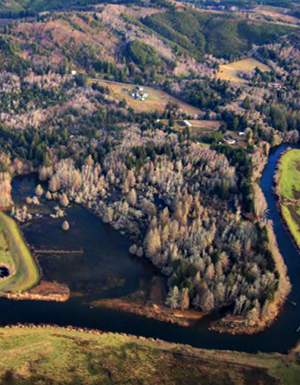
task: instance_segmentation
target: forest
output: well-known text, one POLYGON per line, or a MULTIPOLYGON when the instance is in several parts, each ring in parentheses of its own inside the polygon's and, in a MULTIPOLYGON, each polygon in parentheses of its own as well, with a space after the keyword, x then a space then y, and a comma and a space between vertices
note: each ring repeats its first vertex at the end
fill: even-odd
MULTIPOLYGON (((168 280, 167 305, 175 309, 196 309, 205 312, 225 307, 236 316, 242 316, 246 325, 256 325, 274 318, 290 289, 285 267, 280 261, 270 224, 265 221, 266 202, 257 182, 267 158, 269 148, 284 141, 299 142, 299 38, 288 25, 257 23, 226 14, 216 16, 186 7, 179 12, 173 7, 128 7, 123 4, 108 4, 99 9, 56 12, 21 22, 11 22, 1 27, 0 124, 1 173, 13 176, 37 172, 41 181, 48 182, 47 199, 83 204, 119 231, 125 232, 132 242, 130 253, 150 260, 168 280), (162 114, 155 110, 141 113, 126 105, 126 101, 115 99, 109 87, 97 84, 100 79, 148 86, 165 91, 199 108, 199 114, 189 115, 175 104, 168 103, 162 114), (238 74, 241 80, 239 84, 215 78, 220 66, 232 58, 252 57, 267 65, 270 70, 264 73, 257 68, 252 72, 238 74), (174 120, 200 122, 219 122, 218 128, 195 131, 191 128, 177 129, 174 120), (238 137, 240 132, 245 140, 227 144, 233 136, 238 137)), ((22 221, 31 220, 21 207, 22 221)))
POLYGON ((251 23, 246 20, 242 20, 234 16, 218 14, 217 16, 188 9, 183 12, 173 11, 151 15, 142 20, 143 23, 172 42, 176 43, 176 47, 182 48, 190 52, 195 58, 200 59, 205 53, 231 60, 239 54, 249 49, 254 44, 259 45, 271 43, 275 42, 279 37, 290 31, 289 27, 278 25, 268 25, 264 23, 251 23))

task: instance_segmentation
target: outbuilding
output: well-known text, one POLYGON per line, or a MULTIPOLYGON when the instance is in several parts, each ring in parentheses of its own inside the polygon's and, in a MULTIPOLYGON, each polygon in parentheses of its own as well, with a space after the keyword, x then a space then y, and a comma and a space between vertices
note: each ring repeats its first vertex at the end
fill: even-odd
POLYGON ((192 125, 189 121, 185 120, 184 119, 184 124, 188 127, 190 127, 188 128, 192 127, 192 125))

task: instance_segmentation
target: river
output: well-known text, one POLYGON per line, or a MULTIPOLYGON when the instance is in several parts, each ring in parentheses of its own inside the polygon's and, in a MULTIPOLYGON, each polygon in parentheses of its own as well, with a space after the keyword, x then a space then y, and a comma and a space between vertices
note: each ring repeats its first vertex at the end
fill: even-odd
MULTIPOLYGON (((280 221, 280 217, 276 207, 276 201, 272 191, 272 182, 278 156, 290 145, 284 144, 271 150, 268 162, 262 176, 260 184, 268 203, 268 218, 273 221, 279 248, 285 260, 293 289, 280 315, 270 328, 254 335, 236 335, 222 334, 207 330, 208 319, 203 319, 191 327, 184 327, 114 310, 89 306, 92 300, 103 298, 112 298, 145 289, 154 275, 159 274, 147 261, 128 256, 129 241, 108 225, 84 208, 76 205, 67 210, 67 219, 71 226, 69 232, 62 232, 61 227, 62 220, 46 218, 36 219, 21 228, 28 243, 37 249, 46 248, 56 249, 83 250, 84 254, 43 254, 38 258, 46 279, 65 283, 71 288, 71 298, 64 303, 34 301, 17 301, 0 298, 0 325, 21 323, 50 324, 65 326, 85 327, 162 339, 171 342, 189 344, 198 348, 233 350, 249 352, 275 352, 285 353, 295 345, 300 336, 296 331, 300 324, 300 258, 290 238, 280 221), (295 302, 297 306, 290 303, 295 302)), ((34 176, 13 179, 13 199, 19 203, 27 195, 32 195, 35 185, 34 176)), ((54 203, 48 203, 43 210, 52 210, 54 203)))

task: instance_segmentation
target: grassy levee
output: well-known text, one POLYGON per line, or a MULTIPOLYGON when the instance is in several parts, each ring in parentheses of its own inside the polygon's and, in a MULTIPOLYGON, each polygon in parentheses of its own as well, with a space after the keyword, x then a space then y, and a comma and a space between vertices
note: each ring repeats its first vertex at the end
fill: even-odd
POLYGON ((55 327, 39 328, 35 327, 29 328, 14 327, 12 328, 0 328, 0 384, 5 385, 42 385, 51 384, 56 385, 79 384, 83 385, 96 384, 163 385, 226 385, 259 385, 296 385, 300 375, 300 366, 297 362, 297 355, 295 351, 286 356, 278 354, 251 354, 223 351, 196 349, 188 346, 171 344, 166 342, 110 333, 89 333, 55 327))
POLYGON ((279 170, 279 177, 277 189, 280 199, 280 207, 282 215, 287 226, 299 248, 300 248, 300 150, 295 149, 285 152, 280 159, 279 170))
POLYGON ((39 269, 26 245, 18 227, 14 220, 0 211, 0 265, 2 264, 8 267, 10 271, 10 276, 4 279, 0 280, 0 294, 13 293, 19 293, 29 289, 38 283, 39 279, 39 269))

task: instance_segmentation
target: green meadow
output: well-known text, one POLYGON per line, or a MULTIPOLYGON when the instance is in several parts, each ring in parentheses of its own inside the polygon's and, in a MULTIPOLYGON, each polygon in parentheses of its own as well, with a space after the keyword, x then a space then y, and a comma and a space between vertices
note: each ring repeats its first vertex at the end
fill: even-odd
POLYGON ((299 248, 300 246, 300 150, 294 149, 287 152, 281 157, 279 185, 279 192, 282 198, 283 198, 280 203, 281 207, 281 211, 286 223, 299 248))
POLYGON ((280 172, 280 180, 279 184, 280 190, 280 194, 285 198, 293 200, 300 200, 300 150, 296 149, 295 150, 291 150, 287 152, 283 155, 281 159, 280 172))

